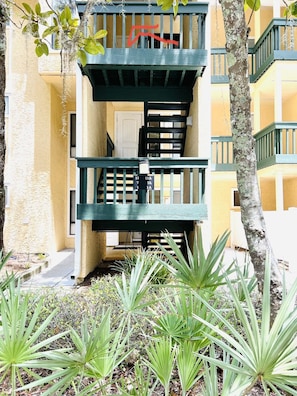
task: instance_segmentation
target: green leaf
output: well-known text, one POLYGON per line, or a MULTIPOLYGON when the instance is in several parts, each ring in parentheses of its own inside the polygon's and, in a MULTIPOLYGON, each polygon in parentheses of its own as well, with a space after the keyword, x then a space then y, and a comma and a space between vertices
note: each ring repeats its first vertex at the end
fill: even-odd
POLYGON ((261 5, 261 0, 245 0, 245 4, 251 9, 255 11, 259 10, 259 9, 261 5))
POLYGON ((46 29, 44 31, 42 35, 42 38, 44 38, 50 35, 57 33, 59 30, 60 29, 56 26, 51 26, 46 29))
POLYGON ((85 51, 81 49, 77 51, 77 59, 82 63, 80 64, 84 67, 87 63, 87 56, 85 51))
POLYGON ((36 15, 39 15, 40 17, 41 13, 41 6, 39 2, 38 2, 35 7, 35 11, 36 15))
POLYGON ((105 30, 101 30, 97 31, 93 37, 96 40, 106 37, 107 33, 107 31, 105 30))
POLYGON ((70 20, 72 16, 71 14, 71 10, 70 10, 69 6, 66 6, 62 12, 61 11, 60 17, 61 21, 66 21, 70 20))
POLYGON ((30 5, 26 3, 22 3, 23 6, 26 11, 30 14, 34 14, 34 12, 30 5))

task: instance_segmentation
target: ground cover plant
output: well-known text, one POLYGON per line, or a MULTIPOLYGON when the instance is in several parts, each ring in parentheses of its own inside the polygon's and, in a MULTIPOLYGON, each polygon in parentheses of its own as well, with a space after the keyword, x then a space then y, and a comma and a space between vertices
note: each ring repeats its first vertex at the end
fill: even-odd
POLYGON ((154 254, 143 250, 128 264, 129 270, 95 279, 90 286, 68 290, 60 289, 48 289, 30 292, 23 290, 10 279, 1 293, 0 308, 0 395, 111 395, 179 395, 184 396, 297 395, 297 312, 294 308, 297 286, 297 280, 285 298, 273 325, 270 321, 269 286, 270 268, 268 259, 267 264, 262 310, 254 307, 255 284, 253 279, 247 278, 247 268, 240 269, 233 263, 224 264, 223 255, 227 234, 217 239, 206 255, 200 235, 194 238, 194 249, 183 255, 170 236, 165 234, 173 253, 154 254), (158 281, 158 271, 162 272, 166 268, 166 280, 158 281))

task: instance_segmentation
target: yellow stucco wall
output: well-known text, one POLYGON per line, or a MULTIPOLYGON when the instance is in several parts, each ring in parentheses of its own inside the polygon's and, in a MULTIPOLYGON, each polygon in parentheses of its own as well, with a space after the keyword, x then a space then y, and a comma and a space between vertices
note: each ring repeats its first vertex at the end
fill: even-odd
POLYGON ((297 197, 296 193, 297 189, 297 177, 291 177, 286 179, 285 179, 283 184, 285 193, 284 196, 284 209, 286 210, 291 207, 297 207, 297 197))
POLYGON ((269 211, 276 210, 276 201, 275 186, 275 182, 274 178, 260 178, 260 182, 259 183, 261 192, 261 196, 262 206, 264 211, 269 211))
MULTIPOLYGON (((93 102, 92 97, 92 89, 86 76, 83 80, 83 129, 82 154, 86 157, 98 157, 105 156, 106 152, 106 127, 107 129, 106 116, 107 111, 105 102, 93 102)), ((97 233, 92 231, 92 221, 81 221, 81 264, 79 278, 84 278, 100 264, 105 254, 105 233, 97 233)))
POLYGON ((212 226, 211 230, 212 240, 213 240, 218 236, 223 234, 226 230, 230 230, 230 210, 237 210, 232 207, 232 189, 237 189, 237 184, 234 176, 228 174, 225 179, 221 174, 218 178, 212 178, 211 188, 212 194, 211 200, 212 216, 212 226))
POLYGON ((54 249, 50 179, 51 119, 51 87, 38 75, 38 61, 35 55, 34 46, 31 39, 22 35, 19 29, 11 24, 10 29, 10 42, 13 47, 13 51, 9 52, 9 62, 7 88, 10 98, 10 107, 8 128, 6 132, 7 140, 7 154, 5 174, 5 181, 9 189, 9 206, 6 210, 6 218, 4 236, 6 249, 21 252, 48 252, 54 249))

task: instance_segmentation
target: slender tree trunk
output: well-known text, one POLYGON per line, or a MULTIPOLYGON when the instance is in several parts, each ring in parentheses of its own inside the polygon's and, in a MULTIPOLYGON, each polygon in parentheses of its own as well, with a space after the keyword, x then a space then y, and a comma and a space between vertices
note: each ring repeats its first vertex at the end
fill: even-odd
POLYGON ((260 195, 257 176, 257 164, 255 148, 255 141, 252 135, 251 115, 250 108, 251 101, 249 81, 248 58, 248 49, 247 42, 249 30, 245 20, 244 0, 221 0, 225 30, 230 94, 230 112, 233 141, 233 148, 241 210, 241 217, 251 258, 257 279, 260 292, 262 292, 266 257, 270 258, 272 267, 271 286, 271 307, 273 319, 278 309, 281 300, 282 282, 280 273, 267 236, 260 195))
POLYGON ((0 5, 0 250, 3 249, 3 232, 5 216, 5 200, 4 177, 5 155, 6 148, 5 141, 5 96, 6 74, 5 63, 6 41, 6 34, 7 12, 7 7, 5 3, 1 0, 0 5))

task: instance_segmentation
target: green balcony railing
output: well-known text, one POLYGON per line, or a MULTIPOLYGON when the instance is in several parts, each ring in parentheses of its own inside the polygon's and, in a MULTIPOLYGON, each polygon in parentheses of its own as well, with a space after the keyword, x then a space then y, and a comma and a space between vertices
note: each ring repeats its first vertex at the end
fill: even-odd
MULTIPOLYGON (((297 60, 297 21, 295 20, 289 21, 283 18, 275 18, 270 23, 257 42, 252 48, 249 48, 249 70, 251 82, 256 82, 275 60, 297 60)), ((212 83, 228 83, 228 72, 226 54, 226 50, 223 48, 211 48, 211 61, 212 83)))
POLYGON ((258 164, 258 169, 264 168, 276 164, 297 164, 297 122, 291 122, 285 123, 273 123, 255 135, 256 143, 256 152, 258 164))
POLYGON ((148 191, 141 190, 137 181, 139 174, 139 165, 142 158, 129 159, 109 158, 104 158, 78 158, 77 163, 80 170, 80 197, 77 209, 77 218, 83 220, 199 220, 207 218, 207 209, 204 201, 205 185, 205 171, 208 166, 208 159, 186 158, 149 158, 150 181, 153 181, 148 191))
POLYGON ((211 139, 211 169, 214 171, 234 171, 235 169, 233 158, 233 144, 231 136, 212 136, 211 139))
MULTIPOLYGON (((260 169, 278 164, 297 164, 297 122, 281 122, 279 123, 273 123, 254 135, 256 142, 257 167, 260 169)), ((221 136, 211 137, 211 147, 212 151, 211 160, 211 169, 214 171, 235 171, 235 165, 233 161, 233 148, 232 137, 221 136)))
MULTIPOLYGON (((93 8, 92 17, 90 21, 94 31, 101 29, 108 30, 108 35, 102 40, 105 51, 105 56, 88 56, 88 63, 99 64, 150 65, 154 68, 163 66, 171 62, 172 66, 186 65, 195 68, 199 65, 206 66, 205 33, 205 23, 208 7, 207 3, 199 2, 193 2, 184 7, 180 7, 178 15, 175 19, 172 10, 164 11, 156 4, 138 1, 115 2, 111 4, 98 2, 93 8)), ((80 14, 84 11, 87 1, 76 1, 77 7, 80 14)))

